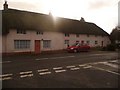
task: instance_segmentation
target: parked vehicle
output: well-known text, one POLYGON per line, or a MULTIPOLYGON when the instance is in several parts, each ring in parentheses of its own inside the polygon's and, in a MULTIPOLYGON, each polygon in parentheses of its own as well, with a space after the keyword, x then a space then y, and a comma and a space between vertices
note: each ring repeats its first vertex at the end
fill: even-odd
POLYGON ((74 53, 84 51, 89 51, 90 50, 90 46, 86 44, 75 43, 74 45, 67 47, 67 51, 70 52, 76 52, 74 53))

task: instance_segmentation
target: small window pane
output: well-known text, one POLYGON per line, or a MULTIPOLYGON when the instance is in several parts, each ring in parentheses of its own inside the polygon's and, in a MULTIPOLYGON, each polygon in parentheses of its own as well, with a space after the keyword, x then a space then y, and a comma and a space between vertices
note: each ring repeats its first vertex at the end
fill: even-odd
POLYGON ((68 36, 70 35, 65 33, 65 37, 70 37, 68 36))
POLYGON ((29 49, 30 47, 30 40, 14 40, 14 48, 17 49, 29 49))
POLYGON ((17 29, 17 34, 26 34, 26 30, 17 29))
POLYGON ((50 48, 51 46, 51 40, 44 40, 43 43, 43 48, 50 48))
POLYGON ((43 32, 37 31, 36 34, 38 35, 42 34, 40 35, 43 35, 43 32))
POLYGON ((65 40, 65 44, 69 45, 69 40, 65 40))
POLYGON ((90 42, 90 41, 86 41, 86 42, 89 46, 90 42))
POLYGON ((98 41, 95 41, 95 44, 98 44, 98 41))

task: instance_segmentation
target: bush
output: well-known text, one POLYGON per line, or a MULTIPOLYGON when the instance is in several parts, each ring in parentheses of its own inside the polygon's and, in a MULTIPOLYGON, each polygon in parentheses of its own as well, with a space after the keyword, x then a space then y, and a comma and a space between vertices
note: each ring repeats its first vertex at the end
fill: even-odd
POLYGON ((101 47, 97 46, 99 47, 92 47, 91 50, 93 51, 97 51, 101 50, 101 47))
POLYGON ((117 44, 116 45, 116 49, 120 49, 120 43, 119 43, 117 44))
POLYGON ((104 50, 107 51, 105 50, 110 51, 115 51, 116 46, 114 45, 116 44, 111 44, 107 45, 107 46, 102 48, 102 50, 104 50))

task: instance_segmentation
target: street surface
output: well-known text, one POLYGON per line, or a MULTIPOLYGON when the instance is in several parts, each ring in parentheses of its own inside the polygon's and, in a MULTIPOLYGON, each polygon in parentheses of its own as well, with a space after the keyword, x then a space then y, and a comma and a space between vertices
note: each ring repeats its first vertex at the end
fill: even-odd
POLYGON ((108 52, 99 51, 95 52, 90 52, 70 53, 53 54, 29 55, 20 55, 3 57, 2 63, 2 75, 0 75, 0 80, 2 80, 2 88, 118 88, 119 86, 119 81, 118 77, 120 76, 120 72, 119 72, 118 68, 120 65, 118 55, 119 57, 118 52, 108 52))

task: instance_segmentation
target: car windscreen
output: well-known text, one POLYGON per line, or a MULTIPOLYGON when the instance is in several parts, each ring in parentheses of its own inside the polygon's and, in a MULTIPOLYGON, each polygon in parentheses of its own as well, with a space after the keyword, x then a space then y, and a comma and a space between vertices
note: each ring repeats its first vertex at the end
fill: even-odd
POLYGON ((80 46, 80 44, 74 44, 71 46, 80 46))

